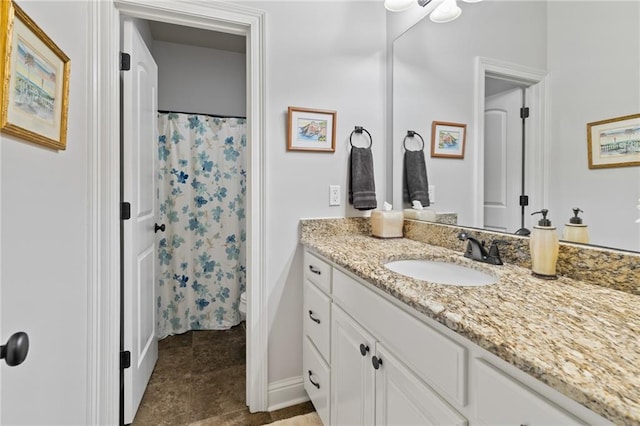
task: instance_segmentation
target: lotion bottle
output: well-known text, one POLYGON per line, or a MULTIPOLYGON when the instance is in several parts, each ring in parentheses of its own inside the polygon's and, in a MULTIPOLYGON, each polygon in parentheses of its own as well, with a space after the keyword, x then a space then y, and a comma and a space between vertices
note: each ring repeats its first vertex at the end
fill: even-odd
POLYGON ((540 211, 532 213, 532 215, 538 214, 542 214, 542 219, 540 219, 537 226, 534 226, 530 236, 530 249, 532 268, 532 274, 537 277, 547 279, 557 279, 556 266, 559 248, 559 242, 556 227, 552 226, 551 221, 546 217, 548 213, 547 208, 540 211))
POLYGON ((579 213, 584 211, 578 208, 573 208, 574 216, 569 219, 569 223, 565 224, 563 232, 563 240, 574 242, 583 243, 588 243, 589 241, 588 229, 586 224, 583 224, 582 218, 579 217, 579 213))

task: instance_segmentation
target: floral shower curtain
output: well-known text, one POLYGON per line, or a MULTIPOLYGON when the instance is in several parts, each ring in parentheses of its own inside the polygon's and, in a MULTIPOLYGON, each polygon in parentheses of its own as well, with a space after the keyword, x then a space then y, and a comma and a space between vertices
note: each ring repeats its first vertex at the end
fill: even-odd
POLYGON ((238 311, 240 296, 245 289, 246 278, 245 243, 246 238, 245 223, 246 170, 245 163, 246 139, 246 120, 239 118, 223 118, 177 113, 160 113, 158 118, 159 134, 158 199, 160 222, 166 224, 166 232, 158 233, 159 281, 157 302, 158 338, 191 330, 210 329, 227 329, 239 323, 241 319, 238 311))

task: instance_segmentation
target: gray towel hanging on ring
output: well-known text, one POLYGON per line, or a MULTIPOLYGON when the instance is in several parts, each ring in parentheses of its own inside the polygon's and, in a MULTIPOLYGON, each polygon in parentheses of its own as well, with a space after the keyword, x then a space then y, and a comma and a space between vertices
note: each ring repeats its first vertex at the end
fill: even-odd
POLYGON ((428 188, 428 181, 424 154, 423 150, 415 151, 406 150, 404 154, 403 169, 404 167, 404 189, 405 199, 410 205, 415 200, 419 200, 423 207, 429 206, 430 202, 428 188))
POLYGON ((352 147, 350 157, 349 201, 357 210, 371 210, 376 208, 377 206, 373 165, 373 158, 371 148, 364 148, 352 147))

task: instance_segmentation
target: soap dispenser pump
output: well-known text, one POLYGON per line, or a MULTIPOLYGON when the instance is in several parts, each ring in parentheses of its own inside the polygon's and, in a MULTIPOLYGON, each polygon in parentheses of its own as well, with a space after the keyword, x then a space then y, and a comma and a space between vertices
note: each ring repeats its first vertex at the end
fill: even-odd
POLYGON ((578 208, 573 208, 574 216, 569 219, 569 223, 565 224, 563 232, 563 240, 581 243, 588 243, 589 241, 588 229, 586 224, 583 224, 583 220, 579 217, 579 213, 584 212, 578 208))
POLYGON ((542 214, 542 219, 538 220, 538 225, 533 227, 530 237, 530 250, 533 275, 540 278, 549 279, 556 279, 556 266, 559 248, 559 242, 555 227, 551 223, 547 216, 548 212, 547 208, 540 211, 532 213, 532 215, 538 214, 542 214))

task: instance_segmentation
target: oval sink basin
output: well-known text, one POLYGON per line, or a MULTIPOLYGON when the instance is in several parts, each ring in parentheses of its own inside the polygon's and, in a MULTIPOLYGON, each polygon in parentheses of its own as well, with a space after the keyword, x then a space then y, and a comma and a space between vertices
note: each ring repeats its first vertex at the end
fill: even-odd
POLYGON ((426 260, 398 260, 386 263, 385 267, 399 274, 413 278, 439 284, 458 286, 481 286, 495 284, 499 279, 489 274, 475 269, 452 263, 426 260))

